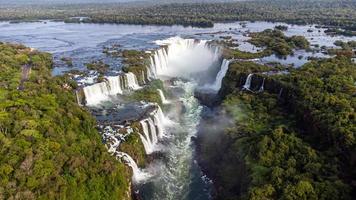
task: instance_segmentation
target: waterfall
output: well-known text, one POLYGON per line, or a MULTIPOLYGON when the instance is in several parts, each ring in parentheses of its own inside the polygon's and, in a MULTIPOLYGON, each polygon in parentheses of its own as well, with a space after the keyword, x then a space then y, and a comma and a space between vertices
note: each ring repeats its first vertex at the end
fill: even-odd
POLYGON ((161 123, 162 123, 158 116, 159 115, 154 115, 154 124, 157 128, 157 132, 158 132, 157 134, 159 138, 162 138, 163 136, 163 128, 161 123))
POLYGON ((157 133, 156 125, 152 119, 152 115, 148 118, 140 121, 140 122, 144 135, 140 134, 140 137, 144 146, 146 154, 150 154, 155 151, 155 146, 158 142, 158 138, 159 136, 157 133))
POLYGON ((109 94, 112 95, 121 94, 123 93, 121 83, 120 76, 111 76, 107 77, 107 78, 109 86, 109 94))
POLYGON ((132 73, 131 72, 116 76, 109 76, 105 77, 106 81, 104 82, 97 83, 89 86, 84 87, 83 90, 85 96, 86 104, 89 105, 96 105, 103 101, 104 101, 108 100, 110 96, 114 96, 119 94, 123 94, 124 89, 125 90, 136 90, 141 88, 138 83, 136 76, 132 73))
POLYGON ((221 52, 220 53, 220 48, 219 47, 215 47, 214 56, 214 61, 218 60, 220 56, 221 52))
MULTIPOLYGON (((146 76, 148 81, 152 80, 149 78, 153 77, 154 79, 153 73, 151 71, 152 67, 150 68, 146 66, 146 76)), ((152 60, 152 56, 150 59, 152 60)))
POLYGON ((78 93, 78 90, 75 91, 75 92, 78 105, 81 106, 83 106, 78 93))
POLYGON ((243 87, 243 89, 250 90, 251 84, 251 82, 253 74, 249 74, 247 78, 243 87))
MULTIPOLYGON (((126 164, 132 168, 133 172, 133 181, 136 182, 140 182, 150 177, 150 174, 147 173, 140 170, 133 158, 126 153, 122 152, 119 151, 119 147, 121 142, 124 138, 126 136, 119 135, 110 127, 106 127, 103 131, 103 139, 105 139, 107 145, 108 151, 111 155, 113 155, 118 159, 119 159, 126 164), (120 140, 117 138, 119 136, 120 140)), ((127 131, 127 135, 131 134, 133 132, 132 128, 126 129, 127 131)))
POLYGON ((96 84, 84 87, 83 89, 85 96, 87 106, 88 105, 94 105, 99 103, 102 101, 106 100, 109 93, 107 86, 108 85, 104 82, 100 82, 102 83, 96 83, 96 84))
POLYGON ((264 79, 263 77, 263 81, 261 86, 259 90, 259 92, 263 92, 264 90, 265 77, 264 79))
POLYGON ((144 146, 146 153, 147 154, 151 154, 154 150, 154 144, 152 142, 149 131, 146 121, 148 120, 144 120, 140 121, 140 122, 144 135, 143 137, 141 133, 140 136, 140 137, 144 146))
POLYGON ((151 140, 153 144, 157 144, 158 142, 156 127, 154 122, 150 116, 147 120, 147 122, 148 122, 151 135, 151 140))
POLYGON ((188 76, 192 74, 197 73, 208 70, 211 64, 215 62, 219 57, 221 53, 218 47, 212 47, 208 46, 206 40, 184 39, 178 37, 174 37, 163 40, 156 41, 156 44, 162 47, 156 50, 155 50, 150 59, 150 64, 151 72, 154 72, 154 77, 160 76, 183 77, 188 78, 188 76))
POLYGON ((169 119, 165 117, 162 110, 159 105, 158 106, 157 104, 158 108, 155 115, 159 121, 159 123, 158 123, 161 127, 162 125, 166 126, 169 126, 175 123, 173 122, 169 119))
POLYGON ((131 156, 126 153, 122 152, 116 152, 117 159, 118 158, 122 160, 122 161, 132 168, 133 172, 133 181, 136 182, 140 182, 144 180, 145 180, 150 177, 150 173, 149 175, 148 173, 143 171, 140 169, 139 168, 136 163, 131 156))
POLYGON ((114 154, 117 150, 120 144, 120 142, 116 137, 111 135, 110 137, 109 135, 109 146, 108 151, 109 153, 114 154))
POLYGON ((169 104, 170 102, 166 99, 162 90, 161 89, 157 89, 158 92, 161 98, 163 104, 169 104))
POLYGON ((280 99, 282 95, 283 91, 283 88, 281 88, 279 92, 278 99, 280 99))
POLYGON ((154 58, 155 60, 154 56, 151 56, 150 59, 150 70, 147 71, 150 71, 152 76, 155 77, 157 76, 156 63, 155 65, 154 58))
POLYGON ((161 48, 156 51, 155 50, 154 58, 154 62, 152 63, 153 60, 151 58, 151 66, 154 66, 154 69, 156 73, 156 75, 160 75, 164 73, 167 69, 168 63, 168 56, 164 48, 161 48))
POLYGON ((213 85, 212 84, 212 89, 216 91, 218 91, 221 87, 222 81, 224 77, 225 76, 229 66, 230 62, 229 60, 224 59, 221 65, 221 68, 216 77, 216 79, 213 85))
POLYGON ((136 76, 131 72, 129 72, 125 74, 127 83, 127 88, 129 89, 136 90, 141 88, 138 83, 136 76))
POLYGON ((144 146, 146 154, 150 154, 155 151, 155 147, 163 136, 164 134, 164 124, 168 124, 169 120, 166 119, 160 107, 157 104, 157 109, 150 113, 148 117, 147 118, 140 121, 141 126, 143 133, 144 134, 140 134, 140 138, 144 146))

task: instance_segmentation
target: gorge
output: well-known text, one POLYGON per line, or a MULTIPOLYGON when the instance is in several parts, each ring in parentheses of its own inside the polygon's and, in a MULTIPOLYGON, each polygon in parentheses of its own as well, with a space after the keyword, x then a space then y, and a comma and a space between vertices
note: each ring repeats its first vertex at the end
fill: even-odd
MULTIPOLYGON (((0 41, 19 42, 53 54, 53 65, 49 54, 38 56, 36 49, 1 50, 4 59, 15 52, 16 62, 18 66, 13 78, 5 77, 6 81, 16 80, 23 63, 33 67, 33 72, 23 87, 31 102, 25 104, 23 100, 7 103, 21 94, 15 87, 15 94, 5 91, 17 84, 5 84, 0 94, 9 99, 1 105, 4 111, 11 113, 17 106, 25 110, 10 116, 19 117, 28 114, 46 118, 39 125, 28 119, 8 123, 7 115, 0 115, 0 122, 13 126, 13 130, 26 129, 20 134, 25 139, 17 145, 27 147, 29 142, 36 142, 42 137, 52 141, 58 128, 52 129, 50 123, 67 124, 72 130, 63 131, 67 144, 49 143, 44 149, 49 148, 46 160, 39 166, 51 168, 47 162, 53 158, 53 151, 67 153, 54 158, 66 164, 51 181, 64 178, 78 194, 90 194, 94 198, 102 196, 107 199, 114 190, 121 199, 240 199, 324 199, 347 199, 351 196, 353 175, 354 121, 354 64, 348 57, 321 53, 323 48, 335 48, 334 41, 339 39, 347 41, 355 38, 332 37, 323 33, 323 28, 315 26, 303 26, 284 24, 288 29, 279 32, 273 28, 281 23, 259 22, 248 22, 222 23, 208 29, 176 26, 171 27, 103 24, 67 24, 59 22, 46 21, 23 24, 25 34, 17 31, 19 24, 1 23, 0 41), (100 168, 91 175, 83 174, 94 171, 80 168, 92 166, 88 158, 93 158, 100 168), (53 74, 53 80, 48 73, 45 78, 35 76, 42 65, 47 65, 40 69, 53 74), (281 49, 293 52, 284 56, 278 55, 281 49), (35 105, 39 112, 28 112, 28 107, 35 105), (85 189, 77 189, 82 185, 77 179, 89 184, 85 189), (32 98, 32 94, 43 91, 39 98, 32 98), (46 115, 53 116, 56 120, 47 120, 46 115), (315 47, 321 43, 327 47, 315 47), (305 38, 293 37, 302 34, 305 38), (275 38, 270 43, 263 41, 275 38), (71 150, 63 151, 69 145, 71 150), (74 137, 77 131, 80 138, 74 137), (59 117, 67 119, 62 122, 59 117)), ((33 157, 27 149, 20 164, 12 170, 6 166, 1 168, 2 178, 6 172, 15 177, 33 157)), ((46 184, 39 185, 29 171, 24 187, 31 191, 46 184)), ((56 192, 67 197, 76 192, 56 185, 56 192)), ((14 185, 1 182, 6 189, 5 198, 12 195, 9 187, 14 185)), ((0 142, 5 144, 6 134, 0 133, 0 142)), ((13 159, 7 159, 9 164, 14 163, 13 159)))
MULTIPOLYGON (((149 53, 149 66, 142 66, 140 74, 144 74, 142 78, 144 85, 139 85, 135 74, 130 72, 121 74, 117 76, 105 76, 103 82, 83 86, 76 92, 81 105, 99 108, 103 105, 101 118, 107 118, 101 125, 106 127, 103 137, 108 147, 108 151, 117 158, 132 167, 135 193, 143 198, 162 199, 179 199, 189 196, 200 194, 200 199, 210 199, 210 182, 201 178, 203 175, 194 159, 191 138, 196 136, 197 128, 200 118, 202 107, 194 97, 194 91, 200 87, 211 90, 210 93, 216 93, 220 88, 222 80, 228 68, 229 61, 221 58, 220 46, 209 45, 207 40, 183 39, 179 37, 156 41, 160 48, 149 53), (155 79, 163 80, 163 88, 155 89, 160 98, 160 102, 142 102, 136 108, 140 114, 132 118, 125 118, 122 114, 120 120, 104 115, 113 107, 118 106, 116 98, 127 95, 149 85, 150 81, 155 79), (120 146, 130 134, 138 134, 147 156, 159 153, 164 157, 152 160, 144 169, 140 169, 133 158, 127 153, 121 151, 120 146), (191 191, 189 184, 197 184, 197 191, 191 191), (164 91, 168 91, 171 87, 168 101, 165 96, 164 91), (210 84, 205 80, 213 80, 210 84), (179 107, 182 111, 176 112, 179 107), (106 102, 111 102, 109 107, 106 102)), ((124 110, 125 106, 121 100, 119 107, 124 110)))

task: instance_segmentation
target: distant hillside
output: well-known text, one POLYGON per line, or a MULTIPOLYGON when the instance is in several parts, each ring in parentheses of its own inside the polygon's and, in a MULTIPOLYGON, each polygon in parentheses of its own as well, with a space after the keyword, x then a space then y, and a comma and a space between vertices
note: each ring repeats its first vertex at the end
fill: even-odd
POLYGON ((0 7, 6 5, 22 5, 41 4, 45 5, 52 4, 91 4, 95 3, 96 4, 117 3, 124 3, 143 2, 153 4, 178 3, 204 3, 225 2, 247 1, 249 0, 157 0, 159 1, 151 0, 103 0, 99 1, 95 0, 74 0, 70 1, 64 0, 0 0, 0 7))

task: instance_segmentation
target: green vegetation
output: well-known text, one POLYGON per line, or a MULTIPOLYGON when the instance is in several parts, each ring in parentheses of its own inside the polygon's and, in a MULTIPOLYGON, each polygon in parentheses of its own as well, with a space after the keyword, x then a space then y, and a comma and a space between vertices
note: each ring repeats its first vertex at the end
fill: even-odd
MULTIPOLYGON (((223 55, 225 58, 236 59, 251 59, 260 58, 272 55, 274 53, 280 56, 285 56, 293 54, 293 49, 309 49, 310 45, 304 36, 293 36, 289 37, 285 36, 281 30, 277 29, 271 30, 273 29, 267 29, 261 32, 250 33, 251 40, 247 41, 258 47, 262 47, 264 49, 255 53, 242 51, 238 49, 234 49, 230 48, 229 41, 221 41, 216 44, 224 45, 226 47, 224 50, 223 55)), ((282 29, 282 27, 279 28, 282 29)))
POLYGON ((73 66, 73 63, 72 58, 66 57, 62 57, 61 60, 62 61, 68 66, 71 67, 73 66))
POLYGON ((162 107, 162 100, 157 89, 161 89, 164 93, 164 89, 163 84, 161 80, 153 80, 146 86, 142 89, 141 90, 137 90, 132 94, 126 97, 125 98, 129 101, 144 101, 148 102, 157 103, 162 107))
POLYGON ((94 61, 90 63, 87 63, 86 66, 88 70, 94 70, 98 72, 98 73, 102 75, 105 74, 108 70, 110 66, 109 65, 104 63, 104 62, 100 60, 98 61, 94 61))
POLYGON ((124 58, 124 63, 125 65, 122 70, 125 72, 130 72, 134 73, 137 78, 140 85, 142 85, 148 80, 147 73, 147 69, 148 63, 149 54, 145 53, 144 51, 130 50, 124 50, 121 52, 123 60, 124 58))
POLYGON ((296 36, 286 37, 283 33, 282 31, 278 30, 267 29, 261 32, 251 33, 250 35, 251 39, 248 41, 252 44, 258 47, 265 47, 269 50, 273 51, 279 55, 284 56, 292 54, 294 48, 301 49, 305 49, 309 48, 309 43, 305 38, 304 36, 296 36))
POLYGON ((18 46, 0 43, 0 143, 1 147, 0 154, 0 199, 109 199, 113 198, 122 199, 131 199, 127 193, 131 176, 129 170, 110 156, 101 141, 100 135, 95 128, 96 123, 92 116, 85 110, 77 105, 73 90, 77 85, 67 77, 51 77, 52 60, 50 55, 45 53, 33 52, 29 49, 22 46, 18 46), (21 70, 23 66, 29 66, 33 69, 29 71, 28 80, 24 80, 22 90, 17 89, 23 76, 21 70))
MULTIPOLYGON (((128 154, 132 157, 134 158, 137 163, 138 166, 142 168, 145 167, 146 161, 146 153, 143 145, 140 138, 139 133, 143 132, 140 124, 139 122, 134 122, 130 125, 132 129, 133 127, 134 132, 124 139, 126 140, 120 144, 120 151, 124 152, 128 154)), ((125 134, 127 133, 122 133, 125 134)))
POLYGON ((353 34, 356 29, 356 2, 351 0, 313 0, 309 1, 305 0, 255 0, 251 1, 241 1, 225 3, 197 3, 147 4, 94 4, 35 6, 28 6, 4 7, 0 8, 0 20, 25 20, 25 21, 37 19, 60 19, 69 22, 100 23, 150 24, 167 25, 172 25, 177 24, 189 26, 212 27, 215 22, 219 22, 234 21, 238 20, 284 22, 296 24, 320 24, 347 29, 349 34, 353 34), (82 21, 78 18, 71 17, 86 16, 82 21))
POLYGON ((241 62, 231 65, 227 74, 224 79, 222 91, 227 95, 222 103, 224 111, 233 119, 233 125, 226 126, 224 131, 219 133, 219 138, 212 141, 203 138, 201 142, 202 159, 207 169, 208 174, 213 177, 218 191, 217 198, 222 199, 338 199, 351 199, 354 188, 352 182, 356 176, 356 162, 352 159, 355 154, 356 112, 356 100, 355 96, 356 64, 352 63, 348 57, 339 56, 335 58, 311 62, 298 69, 290 70, 289 74, 267 76, 265 84, 265 93, 253 93, 240 90, 248 73, 255 73, 252 88, 260 87, 260 72, 266 71, 265 67, 247 62, 241 62))
POLYGON ((327 28, 329 29, 325 30, 325 33, 331 35, 337 35, 352 36, 356 36, 356 31, 352 30, 345 30, 338 28, 327 28))
POLYGON ((255 53, 242 51, 238 49, 227 49, 229 50, 224 50, 224 57, 227 58, 244 59, 252 59, 265 57, 273 54, 273 51, 269 50, 270 49, 265 49, 259 52, 255 53))
POLYGON ((335 45, 343 48, 344 49, 355 49, 356 47, 356 41, 351 41, 345 42, 338 40, 334 42, 335 45))

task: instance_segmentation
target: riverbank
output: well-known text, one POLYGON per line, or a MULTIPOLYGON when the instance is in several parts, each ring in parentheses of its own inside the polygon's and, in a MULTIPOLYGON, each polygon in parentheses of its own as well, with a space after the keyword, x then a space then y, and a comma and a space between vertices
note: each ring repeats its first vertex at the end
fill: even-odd
POLYGON ((329 31, 338 34, 355 35, 355 22, 356 17, 354 12, 356 5, 354 1, 288 1, 275 0, 271 1, 242 1, 235 2, 187 3, 183 2, 153 3, 147 2, 143 3, 133 2, 135 3, 105 4, 74 4, 26 5, 8 6, 4 5, 0 10, 0 20, 5 20, 28 21, 42 19, 57 19, 68 22, 83 23, 107 23, 149 25, 178 25, 200 27, 212 27, 217 23, 221 22, 242 21, 258 21, 281 22, 303 25, 310 24, 318 24, 330 27, 329 31))
POLYGON ((78 105, 74 93, 77 84, 67 76, 51 77, 51 71, 54 65, 50 54, 36 51, 21 45, 15 45, 0 43, 0 61, 1 65, 0 72, 0 143, 2 147, 0 155, 0 198, 7 199, 28 199, 75 198, 79 199, 98 198, 109 198, 116 196, 121 199, 130 199, 130 186, 131 172, 121 163, 110 157, 102 143, 96 127, 96 122, 89 112, 78 105), (21 77, 22 66, 31 67, 31 71, 25 69, 26 75, 21 77))
POLYGON ((213 181, 217 192, 216 199, 239 198, 260 199, 264 198, 333 199, 349 199, 354 193, 354 168, 355 164, 352 160, 354 149, 354 139, 351 133, 355 128, 352 117, 345 122, 338 117, 354 115, 353 95, 355 88, 353 81, 355 77, 355 64, 345 57, 338 57, 331 59, 311 62, 302 67, 283 74, 271 75, 258 70, 264 67, 248 68, 240 67, 249 63, 239 62, 231 65, 225 77, 219 94, 222 102, 215 107, 217 111, 207 115, 197 139, 200 164, 208 175, 213 181), (233 123, 215 127, 203 126, 219 119, 225 119, 233 123), (324 101, 330 93, 336 101, 324 101), (327 90, 318 83, 332 87, 327 90), (341 107, 340 101, 349 102, 341 107), (327 75, 329 70, 333 71, 333 75, 327 75), (340 125, 341 121, 347 124, 340 125))

